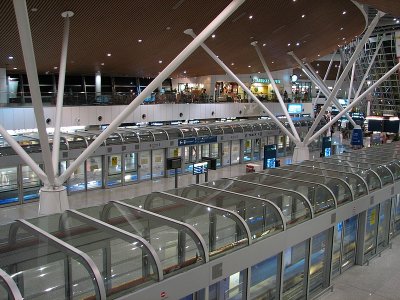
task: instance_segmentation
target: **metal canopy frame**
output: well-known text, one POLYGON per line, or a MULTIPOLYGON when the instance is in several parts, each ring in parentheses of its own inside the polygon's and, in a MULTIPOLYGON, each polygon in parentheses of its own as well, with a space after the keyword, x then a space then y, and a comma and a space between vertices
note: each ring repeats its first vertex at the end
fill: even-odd
POLYGON ((17 235, 19 228, 23 228, 26 231, 58 249, 61 252, 68 256, 79 258, 81 262, 85 267, 91 276, 90 277, 94 284, 94 288, 97 298, 101 300, 106 299, 106 291, 103 279, 101 274, 95 263, 93 261, 87 254, 74 247, 50 234, 38 227, 25 220, 19 219, 21 220, 17 220, 11 225, 9 233, 9 242, 12 246, 16 243, 17 239, 17 235))
POLYGON ((163 270, 161 262, 153 246, 140 236, 131 233, 97 219, 84 214, 76 210, 68 209, 61 215, 60 222, 62 229, 66 230, 65 224, 66 222, 66 218, 69 217, 74 218, 99 230, 106 232, 112 236, 123 240, 128 243, 140 242, 144 247, 151 258, 156 269, 158 281, 163 280, 163 270))
POLYGON ((209 262, 209 252, 206 245, 204 238, 200 234, 194 227, 189 224, 161 215, 152 212, 138 207, 136 207, 121 201, 111 201, 104 206, 101 217, 103 221, 107 221, 108 219, 111 206, 121 206, 126 209, 133 212, 138 212, 144 215, 150 219, 157 221, 161 220, 169 224, 169 226, 175 229, 180 230, 185 229, 186 233, 195 241, 202 247, 202 255, 205 262, 209 262))

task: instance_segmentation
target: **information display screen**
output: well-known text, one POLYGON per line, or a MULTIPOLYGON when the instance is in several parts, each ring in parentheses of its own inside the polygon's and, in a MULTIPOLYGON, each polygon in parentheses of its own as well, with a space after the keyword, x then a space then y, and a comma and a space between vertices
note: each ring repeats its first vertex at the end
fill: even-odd
POLYGON ((193 164, 193 175, 196 175, 206 173, 208 170, 208 162, 201 162, 193 164))
POLYGON ((331 155, 331 149, 332 141, 331 137, 323 137, 322 144, 322 153, 324 157, 332 156, 331 155))
POLYGON ((324 155, 324 157, 328 157, 331 156, 331 148, 325 148, 324 155))
POLYGON ((276 164, 277 152, 277 145, 275 144, 271 144, 273 145, 265 145, 264 148, 264 160, 263 167, 264 169, 275 168, 276 164))
POLYGON ((295 103, 291 103, 293 104, 288 104, 288 110, 289 114, 301 114, 303 110, 303 104, 295 103))

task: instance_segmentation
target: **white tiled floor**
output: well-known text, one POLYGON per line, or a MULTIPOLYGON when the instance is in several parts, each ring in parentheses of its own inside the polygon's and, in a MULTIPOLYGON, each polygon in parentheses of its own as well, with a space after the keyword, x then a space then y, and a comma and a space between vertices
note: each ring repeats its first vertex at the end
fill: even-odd
POLYGON ((400 299, 400 294, 399 290, 400 284, 400 237, 397 237, 392 240, 392 249, 387 249, 383 251, 381 257, 377 257, 371 260, 369 266, 354 266, 333 281, 334 288, 332 292, 328 292, 319 298, 322 300, 365 300, 369 299, 373 300, 396 299, 400 299))

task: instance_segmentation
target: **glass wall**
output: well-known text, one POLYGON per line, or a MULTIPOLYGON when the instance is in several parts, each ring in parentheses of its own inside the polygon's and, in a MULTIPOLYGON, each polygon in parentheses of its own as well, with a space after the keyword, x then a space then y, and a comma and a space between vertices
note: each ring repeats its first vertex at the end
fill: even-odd
POLYGON ((371 208, 367 211, 366 225, 364 243, 364 263, 371 257, 376 254, 376 249, 378 221, 379 205, 376 206, 371 208))
POLYGON ((34 200, 39 198, 39 191, 41 187, 41 182, 39 178, 32 170, 29 166, 22 166, 22 176, 23 198, 23 202, 27 201, 34 200))
POLYGON ((220 167, 221 165, 221 160, 222 144, 214 143, 212 144, 210 144, 210 150, 209 157, 218 159, 217 160, 217 167, 220 167))
POLYGON ((400 231, 400 196, 398 195, 395 197, 393 197, 392 211, 393 218, 392 219, 392 231, 394 236, 398 235, 400 231))
POLYGON ((124 162, 125 170, 124 183, 130 183, 138 180, 138 176, 137 159, 137 153, 126 153, 128 154, 124 154, 124 162))
POLYGON ((139 153, 139 168, 140 180, 152 179, 151 178, 151 156, 150 151, 143 151, 139 153))
POLYGON ((231 164, 238 164, 240 161, 240 141, 236 140, 232 141, 231 142, 231 164))
POLYGON ((306 295, 307 285, 307 276, 304 275, 307 274, 308 267, 309 245, 309 240, 300 243, 284 251, 284 266, 283 289, 283 299, 288 300, 305 299, 306 295))
MULTIPOLYGON (((86 189, 85 167, 86 162, 84 162, 73 172, 68 181, 68 191, 70 192, 81 191, 86 189)), ((74 160, 70 160, 68 164, 66 164, 65 168, 66 168, 71 164, 75 161, 74 160)), ((61 166, 62 169, 65 166, 61 166)))
POLYGON ((277 283, 279 283, 279 278, 280 262, 281 260, 279 255, 272 257, 265 260, 256 265, 252 266, 251 271, 251 275, 250 298, 248 299, 254 300, 258 300, 267 299, 271 300, 275 299, 279 299, 279 287, 277 283))
POLYGON ((391 199, 389 199, 380 204, 379 215, 378 237, 378 253, 387 247, 388 247, 389 241, 390 212, 391 206, 391 199))
POLYGON ((325 289, 329 286, 330 274, 330 258, 331 254, 330 241, 330 234, 331 230, 328 229, 316 235, 312 238, 311 261, 309 273, 309 296, 312 297, 319 293, 325 289))
POLYGON ((262 150, 261 139, 256 139, 254 140, 253 141, 253 160, 256 161, 261 160, 261 153, 260 153, 262 150))
POLYGON ((122 155, 116 154, 107 157, 108 168, 107 177, 107 187, 109 187, 121 185, 122 181, 122 155))
POLYGON ((249 139, 243 141, 243 162, 247 162, 252 160, 252 152, 253 140, 249 139))
POLYGON ((223 142, 222 145, 222 165, 225 166, 229 166, 231 163, 231 142, 223 142))
POLYGON ((86 162, 87 180, 87 190, 101 188, 103 187, 103 183, 102 178, 103 178, 102 173, 103 168, 102 167, 102 157, 100 156, 95 156, 97 157, 92 157, 88 158, 86 162))
POLYGON ((7 204, 18 203, 19 201, 18 190, 17 167, 11 167, 9 168, 1 168, 0 171, 1 180, 0 185, 0 204, 7 204))
POLYGON ((163 177, 165 173, 165 153, 164 149, 158 149, 152 151, 152 178, 163 177))
POLYGON ((244 290, 246 286, 247 281, 245 279, 245 271, 241 271, 230 276, 214 284, 209 287, 209 300, 245 300, 245 294, 244 290))
POLYGON ((343 243, 342 241, 343 247, 341 261, 341 272, 346 270, 355 264, 356 252, 357 233, 358 227, 358 216, 356 215, 344 221, 343 236, 343 243))

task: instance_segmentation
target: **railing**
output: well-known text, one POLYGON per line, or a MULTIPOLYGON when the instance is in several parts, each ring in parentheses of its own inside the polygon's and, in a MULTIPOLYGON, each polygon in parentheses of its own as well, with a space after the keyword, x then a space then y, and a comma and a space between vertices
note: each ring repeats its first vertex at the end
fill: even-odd
MULTIPOLYGON (((153 93, 144 100, 143 104, 162 104, 205 103, 243 103, 254 102, 243 97, 236 97, 226 94, 220 95, 214 99, 214 97, 207 94, 202 94, 187 92, 181 92, 177 93, 173 92, 167 92, 163 93, 153 93)), ((124 93, 120 92, 112 93, 103 93, 99 94, 95 93, 75 92, 65 92, 63 103, 66 106, 89 105, 128 105, 138 96, 134 93, 124 93)), ((30 93, 0 93, 0 106, 4 107, 25 106, 29 107, 32 106, 32 102, 30 93)), ((57 93, 52 92, 42 93, 42 101, 44 106, 55 106, 57 93)), ((257 97, 261 102, 270 103, 274 103, 278 102, 277 98, 269 98, 262 95, 257 95, 257 97)), ((311 98, 309 101, 296 101, 286 97, 283 101, 287 103, 296 102, 311 102, 311 98)))

